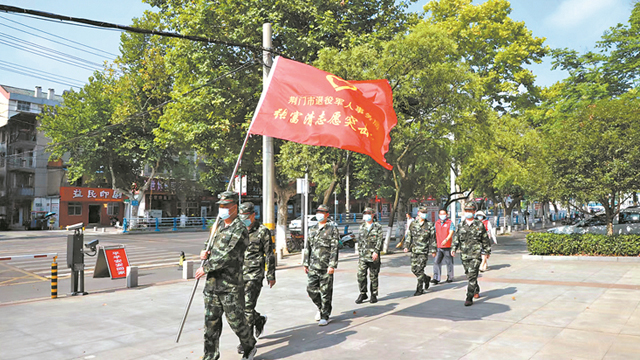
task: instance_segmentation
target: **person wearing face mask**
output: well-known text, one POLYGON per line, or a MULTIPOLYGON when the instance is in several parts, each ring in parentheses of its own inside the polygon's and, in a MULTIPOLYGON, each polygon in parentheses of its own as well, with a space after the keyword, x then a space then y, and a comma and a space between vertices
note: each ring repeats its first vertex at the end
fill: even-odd
POLYGON ((439 212, 439 220, 436 220, 435 227, 437 251, 434 255, 433 278, 430 283, 437 284, 441 281, 442 261, 447 267, 447 277, 446 282, 449 283, 453 281, 454 273, 454 266, 453 259, 451 256, 451 244, 454 231, 452 221, 447 216, 447 210, 442 208, 439 212))
MULTIPOLYGON (((256 220, 255 213, 254 204, 250 202, 245 202, 240 205, 240 211, 239 218, 247 228, 249 235, 249 242, 244 255, 243 277, 244 285, 245 307, 245 315, 248 326, 254 331, 257 339, 263 332, 267 320, 267 316, 261 316, 255 309, 261 290, 266 268, 266 276, 270 289, 276 284, 275 273, 275 252, 270 230, 265 226, 256 220)), ((237 351, 242 354, 243 350, 240 344, 237 351)))
MULTIPOLYGON (((484 212, 478 211, 476 214, 476 219, 482 222, 486 229, 489 236, 493 243, 497 244, 497 240, 493 231, 493 227, 491 223, 487 218, 484 212)), ((484 272, 484 271, 488 270, 488 260, 491 254, 486 254, 483 250, 482 255, 482 262, 480 266, 480 272, 484 272)))
POLYGON ((319 322, 319 326, 325 326, 329 323, 329 319, 332 309, 332 300, 334 272, 338 264, 338 250, 339 232, 335 224, 328 222, 329 208, 325 205, 320 205, 317 209, 316 214, 317 224, 309 228, 309 233, 307 243, 304 252, 303 267, 305 272, 308 276, 308 282, 307 291, 309 296, 318 309, 318 312, 315 319, 319 322))
POLYGON ((459 249, 463 266, 468 279, 468 284, 466 298, 464 305, 470 307, 473 303, 473 298, 479 298, 480 291, 477 280, 481 261, 481 257, 482 251, 490 255, 491 249, 491 244, 484 224, 480 221, 474 219, 474 215, 476 207, 474 203, 467 203, 464 208, 464 217, 454 234, 451 252, 453 258, 459 249))
POLYGON ((418 217, 412 223, 406 238, 404 251, 405 253, 411 251, 411 270, 417 279, 417 287, 414 296, 422 295, 429 287, 431 278, 424 272, 427 262, 429 253, 435 252, 436 246, 435 228, 433 224, 427 220, 427 211, 426 207, 420 207, 418 211, 418 217))
POLYGON ((376 303, 378 294, 378 276, 381 264, 380 257, 383 244, 383 239, 382 226, 378 223, 373 223, 373 217, 376 213, 372 208, 368 207, 363 210, 363 224, 360 226, 358 240, 359 259, 358 266, 357 279, 359 286, 360 294, 354 303, 361 304, 364 300, 368 299, 367 292, 367 272, 369 272, 371 297, 369 303, 376 303))
POLYGON ((203 250, 200 257, 204 262, 202 267, 198 268, 195 275, 198 279, 206 275, 206 281, 204 291, 205 317, 204 348, 204 360, 216 360, 220 358, 219 341, 222 329, 222 314, 226 313, 227 320, 229 325, 239 338, 243 352, 243 359, 253 359, 257 351, 253 330, 246 322, 243 271, 244 256, 249 240, 249 236, 246 225, 238 218, 238 194, 230 191, 225 191, 219 195, 219 222, 213 237, 211 251, 203 250))

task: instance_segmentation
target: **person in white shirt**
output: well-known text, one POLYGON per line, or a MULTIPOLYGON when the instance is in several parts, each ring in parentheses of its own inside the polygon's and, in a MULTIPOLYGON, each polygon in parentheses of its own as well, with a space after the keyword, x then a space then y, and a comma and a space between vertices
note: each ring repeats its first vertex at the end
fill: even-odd
MULTIPOLYGON (((497 245, 497 241, 493 226, 486 216, 484 212, 478 211, 476 214, 476 219, 480 221, 484 224, 490 239, 497 245)), ((480 267, 480 271, 483 272, 488 270, 488 260, 490 255, 483 252, 482 255, 482 262, 480 267)))

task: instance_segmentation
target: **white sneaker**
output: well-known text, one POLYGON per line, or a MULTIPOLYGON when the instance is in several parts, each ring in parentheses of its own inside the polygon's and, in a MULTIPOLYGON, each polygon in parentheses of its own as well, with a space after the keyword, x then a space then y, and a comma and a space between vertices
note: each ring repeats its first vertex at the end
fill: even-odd
POLYGON ((318 324, 320 326, 324 326, 328 325, 328 320, 322 319, 321 319, 318 324))
POLYGON ((321 319, 321 313, 322 312, 318 311, 315 317, 315 321, 320 321, 321 319))
POLYGON ((255 347, 245 356, 243 356, 242 360, 253 360, 255 355, 256 355, 257 351, 257 346, 253 346, 255 347))

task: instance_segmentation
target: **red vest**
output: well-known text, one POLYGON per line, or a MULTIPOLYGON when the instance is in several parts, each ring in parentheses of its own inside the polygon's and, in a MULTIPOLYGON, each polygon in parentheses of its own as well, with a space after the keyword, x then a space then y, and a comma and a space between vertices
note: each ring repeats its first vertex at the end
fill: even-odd
POLYGON ((443 223, 441 220, 437 220, 435 224, 436 234, 436 240, 438 248, 450 248, 451 246, 452 239, 449 239, 449 241, 443 245, 441 244, 444 239, 446 239, 450 232, 450 228, 452 224, 450 219, 448 219, 443 223))

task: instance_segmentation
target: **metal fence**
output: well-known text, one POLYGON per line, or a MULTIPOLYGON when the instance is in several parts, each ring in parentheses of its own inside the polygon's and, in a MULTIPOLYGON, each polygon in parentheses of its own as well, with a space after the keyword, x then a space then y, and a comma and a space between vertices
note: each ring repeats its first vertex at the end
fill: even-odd
POLYGON ((123 232, 126 233, 132 231, 169 231, 192 230, 206 230, 213 225, 215 218, 213 217, 183 217, 161 218, 155 218, 136 217, 132 218, 123 218, 123 232))

